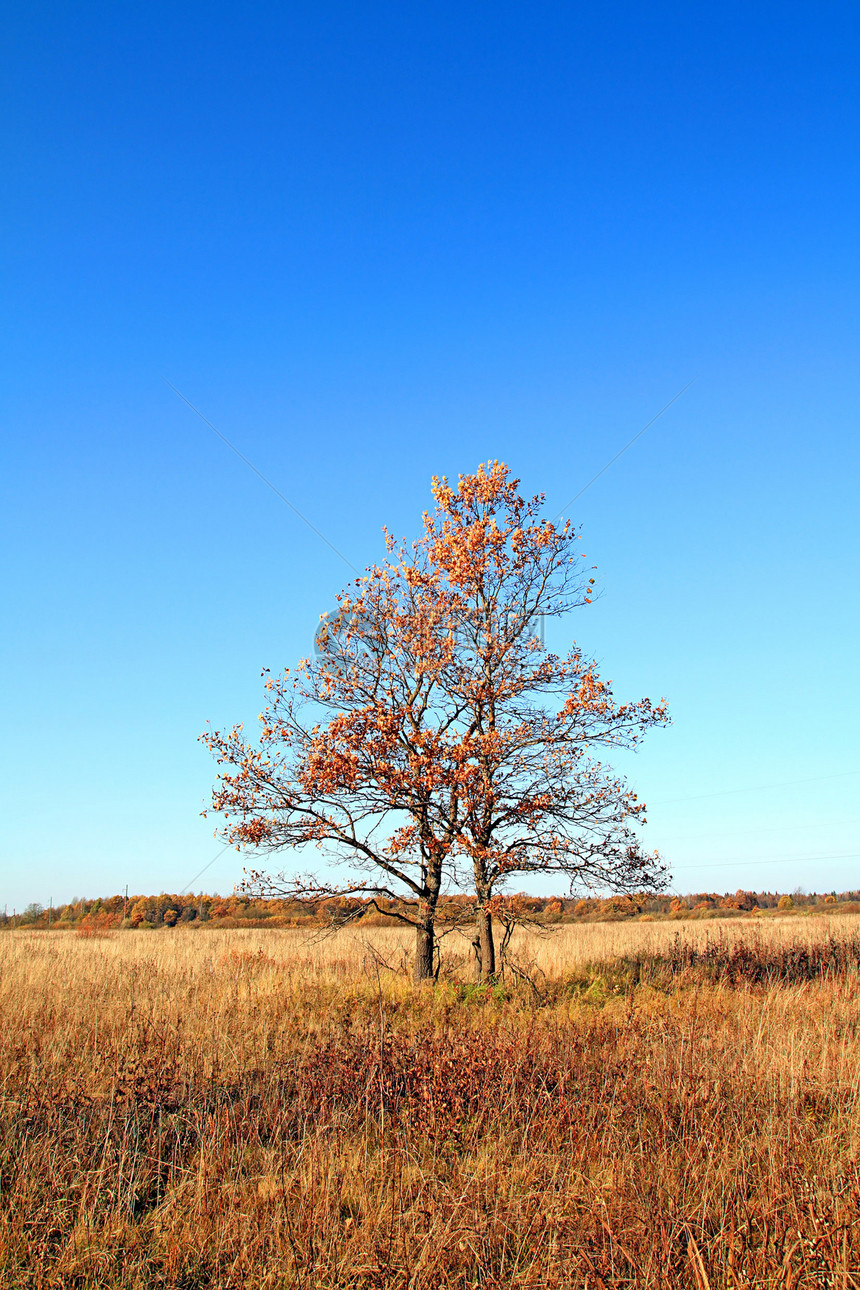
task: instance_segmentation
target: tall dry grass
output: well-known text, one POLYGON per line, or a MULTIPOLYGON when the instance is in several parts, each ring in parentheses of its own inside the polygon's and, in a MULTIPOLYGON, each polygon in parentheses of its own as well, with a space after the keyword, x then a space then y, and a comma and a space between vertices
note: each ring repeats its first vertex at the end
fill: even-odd
POLYGON ((520 931, 513 945, 517 973, 492 990, 471 983, 468 943, 451 943, 439 986, 416 989, 408 981, 409 938, 386 928, 320 942, 294 931, 123 933, 100 939, 18 932, 0 938, 0 1286, 226 1287, 860 1286, 860 986, 854 918, 724 923, 567 926, 549 939, 520 931))

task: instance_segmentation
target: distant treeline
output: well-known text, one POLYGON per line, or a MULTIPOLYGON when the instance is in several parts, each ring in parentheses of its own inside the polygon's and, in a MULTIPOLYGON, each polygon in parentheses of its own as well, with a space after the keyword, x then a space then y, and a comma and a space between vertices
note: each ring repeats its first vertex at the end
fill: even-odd
MULTIPOLYGON (((361 918, 363 925, 386 925, 407 908, 394 901, 341 898, 315 902, 297 899, 254 899, 243 895, 163 894, 147 896, 139 895, 76 900, 53 908, 32 902, 23 912, 0 913, 0 929, 28 928, 32 930, 77 930, 94 933, 116 929, 147 930, 180 926, 234 928, 314 928, 361 918)), ((797 911, 828 913, 860 913, 860 891, 813 893, 738 890, 732 894, 702 892, 687 896, 646 893, 604 897, 540 897, 518 894, 501 901, 499 912, 504 918, 545 924, 664 919, 675 920, 769 915, 797 911)), ((438 924, 468 921, 472 904, 470 897, 455 895, 440 900, 438 924)))

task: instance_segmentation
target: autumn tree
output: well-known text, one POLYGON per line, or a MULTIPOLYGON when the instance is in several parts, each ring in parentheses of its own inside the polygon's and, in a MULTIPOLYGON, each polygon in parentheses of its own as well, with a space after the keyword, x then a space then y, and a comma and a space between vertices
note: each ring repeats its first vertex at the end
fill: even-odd
POLYGON ((496 968, 492 921, 494 900, 514 874, 559 874, 570 886, 624 892, 665 886, 666 872, 658 857, 643 852, 633 826, 645 821, 645 807, 612 770, 592 755, 595 749, 635 748, 648 728, 668 722, 665 702, 616 703, 611 686, 575 644, 563 658, 542 647, 545 624, 591 602, 594 580, 582 566, 578 534, 568 520, 558 524, 541 517, 542 495, 525 500, 506 466, 494 461, 452 487, 446 480, 434 480, 435 513, 425 516, 421 550, 436 583, 455 599, 460 621, 456 648, 441 660, 436 682, 462 734, 460 780, 451 859, 456 880, 473 884, 482 976, 490 977, 496 968))
POLYGON ((591 755, 594 748, 634 747, 648 727, 667 722, 665 704, 615 703, 610 686, 575 645, 562 658, 545 649, 537 626, 591 601, 593 580, 582 566, 577 533, 569 521, 556 524, 540 516, 543 497, 524 498, 506 466, 492 461, 452 486, 444 479, 433 479, 434 512, 425 514, 423 533, 411 546, 387 536, 387 559, 368 570, 342 598, 322 657, 302 662, 295 676, 266 677, 268 696, 259 742, 251 745, 240 727, 203 736, 222 767, 212 806, 227 817, 226 837, 238 845, 271 851, 317 844, 360 875, 338 886, 318 878, 270 878, 263 870, 250 873, 249 885, 260 894, 355 895, 407 899, 395 915, 417 928, 415 979, 431 975, 437 904, 444 883, 472 889, 482 976, 494 973, 493 909, 511 876, 526 873, 560 874, 573 886, 624 891, 664 885, 665 872, 657 856, 643 853, 633 826, 644 821, 644 807, 621 780, 591 755))

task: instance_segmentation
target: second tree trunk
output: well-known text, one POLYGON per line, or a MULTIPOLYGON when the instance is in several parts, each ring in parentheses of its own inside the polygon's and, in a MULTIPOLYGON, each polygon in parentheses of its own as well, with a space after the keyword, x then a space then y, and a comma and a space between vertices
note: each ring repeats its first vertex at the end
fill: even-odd
POLYGON ((478 906, 476 913, 477 947, 481 980, 485 981, 494 977, 496 968, 495 961, 495 949, 491 915, 484 907, 478 906))

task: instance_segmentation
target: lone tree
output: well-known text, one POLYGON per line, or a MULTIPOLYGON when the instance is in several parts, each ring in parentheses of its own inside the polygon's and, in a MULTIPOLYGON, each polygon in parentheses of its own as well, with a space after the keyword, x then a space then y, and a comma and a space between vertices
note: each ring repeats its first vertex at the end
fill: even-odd
POLYGON ((339 614, 322 628, 323 654, 276 678, 264 672, 269 697, 258 744, 248 743, 241 727, 202 736, 222 767, 213 795, 213 809, 224 814, 226 840, 270 852, 314 844, 348 865, 353 877, 341 885, 316 877, 250 872, 245 886, 258 893, 320 897, 358 895, 399 901, 384 912, 416 927, 415 980, 432 976, 437 904, 444 884, 473 887, 482 977, 494 973, 493 905, 514 873, 561 873, 574 886, 630 890, 665 886, 666 873, 657 856, 643 853, 631 825, 644 822, 644 807, 619 779, 591 756, 592 747, 633 747, 648 727, 667 723, 665 703, 615 704, 610 687, 575 646, 562 659, 544 649, 537 630, 544 620, 590 602, 593 584, 575 547, 579 537, 568 520, 559 526, 539 516, 543 498, 524 499, 506 466, 493 461, 452 486, 434 478, 435 511, 424 516, 424 532, 410 547, 386 535, 388 555, 339 599, 339 614))
POLYGON ((495 462, 460 480, 456 488, 434 479, 435 515, 426 517, 422 547, 436 579, 456 597, 461 624, 457 649, 444 659, 437 681, 463 733, 464 776, 451 856, 455 881, 473 883, 476 903, 477 943, 482 977, 489 978, 496 971, 492 919, 498 893, 515 874, 561 874, 570 886, 624 892, 665 887, 668 875, 657 855, 644 853, 631 825, 645 823, 645 806, 610 769, 592 756, 592 749, 634 748, 648 728, 669 722, 665 702, 616 703, 610 686, 575 644, 564 658, 545 650, 541 639, 545 622, 591 602, 594 581, 582 567, 579 536, 568 520, 559 526, 539 516, 544 497, 522 498, 506 466, 495 462))

